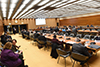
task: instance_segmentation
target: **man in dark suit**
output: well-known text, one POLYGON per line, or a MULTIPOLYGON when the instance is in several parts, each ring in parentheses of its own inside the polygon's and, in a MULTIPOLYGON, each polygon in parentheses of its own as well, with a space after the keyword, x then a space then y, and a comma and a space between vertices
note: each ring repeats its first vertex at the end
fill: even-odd
POLYGON ((36 31, 34 34, 34 37, 35 39, 39 37, 37 36, 40 36, 40 33, 39 35, 36 31))
POLYGON ((57 27, 53 30, 56 32, 60 31, 59 30, 59 28, 57 27))
POLYGON ((98 33, 94 38, 94 40, 100 40, 100 37, 98 33))
POLYGON ((46 41, 48 39, 44 38, 46 37, 42 35, 42 32, 39 37, 38 35, 38 39, 42 41, 46 41))
MULTIPOLYGON (((85 41, 80 42, 82 43, 77 44, 73 44, 72 48, 72 52, 79 53, 85 56, 86 56, 90 57, 86 60, 86 62, 91 58, 92 54, 88 52, 88 50, 84 45, 85 41)), ((81 65, 84 65, 85 61, 84 63, 82 62, 81 62, 81 65)))
POLYGON ((13 31, 14 36, 16 33, 16 28, 14 26, 13 31))
POLYGON ((72 31, 74 34, 75 37, 77 34, 77 27, 76 27, 72 29, 72 31))

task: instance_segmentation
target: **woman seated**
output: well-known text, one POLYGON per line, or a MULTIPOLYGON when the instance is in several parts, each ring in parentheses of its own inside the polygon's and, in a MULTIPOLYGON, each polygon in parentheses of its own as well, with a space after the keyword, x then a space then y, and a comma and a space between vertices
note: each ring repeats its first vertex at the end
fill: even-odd
POLYGON ((26 67, 28 66, 24 66, 24 62, 22 58, 21 60, 19 57, 19 54, 21 54, 21 52, 15 53, 11 50, 12 46, 12 43, 10 42, 8 42, 4 45, 3 50, 1 53, 1 62, 8 67, 26 67))

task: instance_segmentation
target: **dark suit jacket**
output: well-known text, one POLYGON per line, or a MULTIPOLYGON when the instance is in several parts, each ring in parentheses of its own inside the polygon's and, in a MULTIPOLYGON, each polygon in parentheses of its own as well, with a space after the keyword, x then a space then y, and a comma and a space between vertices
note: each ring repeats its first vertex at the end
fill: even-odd
POLYGON ((7 40, 8 38, 12 39, 12 37, 8 35, 6 36, 7 40))
POLYGON ((100 37, 96 36, 98 37, 93 38, 96 40, 100 40, 100 37))
POLYGON ((42 41, 46 41, 46 38, 44 36, 40 35, 39 37, 38 35, 38 39, 42 41))
POLYGON ((73 28, 72 31, 75 35, 77 33, 77 29, 75 28, 73 28))
POLYGON ((74 52, 82 54, 82 55, 91 57, 92 55, 89 53, 87 48, 80 43, 78 44, 73 44, 72 48, 72 52, 74 52))
POLYGON ((60 30, 57 28, 55 28, 54 31, 57 32, 60 30))
POLYGON ((34 34, 34 38, 39 38, 37 37, 41 35, 37 33, 36 33, 34 34))

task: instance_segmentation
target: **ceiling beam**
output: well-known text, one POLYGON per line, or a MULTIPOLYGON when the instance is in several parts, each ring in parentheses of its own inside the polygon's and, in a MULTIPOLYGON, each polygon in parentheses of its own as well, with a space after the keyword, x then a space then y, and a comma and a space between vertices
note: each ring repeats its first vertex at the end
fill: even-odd
POLYGON ((23 11, 26 9, 24 8, 26 8, 31 4, 33 0, 32 0, 27 4, 26 5, 18 14, 17 14, 15 18, 23 11))
MULTIPOLYGON (((43 1, 41 0, 41 1, 34 5, 33 7, 37 5, 43 1)), ((30 10, 26 11, 24 14, 23 13, 20 17, 29 11, 30 10)), ((30 2, 30 4, 31 4, 31 3, 30 2)), ((30 13, 31 13, 31 12, 30 11, 30 13)), ((17 17, 17 16, 16 15, 16 17, 17 17)))
POLYGON ((12 18, 20 6, 24 0, 19 0, 18 3, 17 3, 15 8, 10 18, 11 20, 12 18))
MULTIPOLYGON (((50 0, 50 1, 41 6, 40 9, 42 7, 51 2, 53 0, 50 0)), ((35 11, 33 11, 28 14, 28 16, 31 16, 29 14, 31 14, 33 12, 35 11)), ((35 6, 40 3, 41 3, 41 1, 35 5, 33 6, 35 6)), ((56 3, 58 3, 56 2, 50 5, 50 6, 56 3)), ((61 1, 57 1, 59 2, 61 1)), ((39 12, 39 11, 36 11, 38 12, 39 12)), ((48 6, 47 5, 47 7, 48 7, 48 6)), ((37 9, 38 10, 39 8, 37 9)), ((44 9, 44 8, 43 7, 43 9, 44 9)), ((22 16, 22 15, 21 14, 21 16, 22 16)), ((34 18, 34 17, 33 16, 33 18, 34 18)))

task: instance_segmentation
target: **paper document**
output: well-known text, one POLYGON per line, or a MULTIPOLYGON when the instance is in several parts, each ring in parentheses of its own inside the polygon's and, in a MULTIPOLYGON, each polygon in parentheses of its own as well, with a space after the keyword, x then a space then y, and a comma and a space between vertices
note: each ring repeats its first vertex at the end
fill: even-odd
POLYGON ((66 43, 73 44, 77 42, 69 41, 66 43))
POLYGON ((95 40, 95 42, 100 42, 100 40, 95 40))

